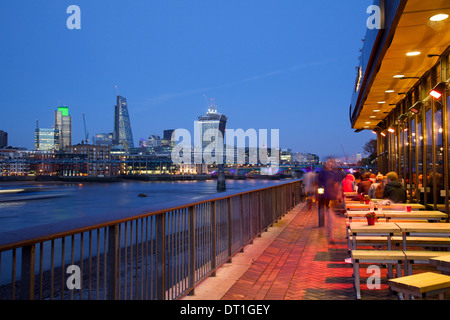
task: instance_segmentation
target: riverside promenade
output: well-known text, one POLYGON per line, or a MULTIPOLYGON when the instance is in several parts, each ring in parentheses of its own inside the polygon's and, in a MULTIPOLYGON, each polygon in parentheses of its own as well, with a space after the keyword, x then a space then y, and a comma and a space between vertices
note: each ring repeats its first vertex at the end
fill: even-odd
MULTIPOLYGON (((325 211, 325 226, 319 228, 317 205, 309 209, 305 203, 300 203, 260 237, 255 240, 253 244, 245 247, 243 252, 233 257, 232 262, 228 263, 218 270, 215 277, 209 277, 196 287, 194 295, 185 297, 184 300, 357 300, 353 284, 353 271, 352 264, 345 260, 350 257, 348 250, 345 229, 345 218, 343 214, 330 209, 325 211)), ((398 300, 397 296, 391 292, 387 283, 387 268, 381 268, 381 289, 367 289, 366 280, 371 274, 366 274, 366 265, 361 265, 361 288, 362 300, 398 300)))

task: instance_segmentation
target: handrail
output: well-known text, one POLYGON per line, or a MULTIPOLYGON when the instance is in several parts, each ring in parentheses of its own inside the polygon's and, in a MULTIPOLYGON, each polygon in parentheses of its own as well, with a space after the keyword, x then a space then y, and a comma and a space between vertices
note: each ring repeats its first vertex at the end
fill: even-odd
POLYGON ((8 277, 6 285, 0 286, 0 299, 15 299, 19 293, 21 299, 74 298, 75 294, 81 299, 93 296, 99 299, 176 299, 193 292, 196 285, 207 276, 213 275, 220 266, 229 261, 240 251, 302 200, 301 180, 292 180, 260 188, 250 188, 208 196, 192 201, 179 201, 155 206, 143 212, 117 212, 91 217, 88 221, 77 219, 0 234, 0 281, 8 277), (80 267, 80 288, 68 288, 65 269, 67 265, 80 267), (16 263, 21 256, 21 264, 16 263))
POLYGON ((51 223, 41 226, 40 225, 37 231, 35 226, 17 230, 10 232, 6 232, 0 233, 0 251, 3 251, 28 245, 72 235, 76 233, 86 232, 109 226, 160 214, 165 212, 177 210, 206 203, 215 200, 215 201, 222 200, 252 192, 267 190, 277 186, 293 184, 300 180, 296 180, 260 188, 246 188, 239 192, 227 191, 228 195, 224 196, 211 195, 203 197, 199 200, 188 202, 181 200, 170 202, 159 209, 150 212, 147 210, 143 213, 132 213, 127 217, 118 217, 114 219, 109 219, 115 214, 124 216, 124 211, 109 213, 106 221, 102 221, 92 224, 92 222, 105 216, 91 217, 87 223, 90 226, 83 226, 84 220, 79 218, 69 219, 63 222, 51 223), (62 228, 62 230, 54 230, 55 227, 67 226, 69 223, 73 227, 68 228, 62 228), (30 233, 45 233, 48 235, 39 235, 35 237, 29 237, 30 233), (77 222, 83 225, 73 229, 77 222), (50 235, 47 231, 51 231, 50 235))

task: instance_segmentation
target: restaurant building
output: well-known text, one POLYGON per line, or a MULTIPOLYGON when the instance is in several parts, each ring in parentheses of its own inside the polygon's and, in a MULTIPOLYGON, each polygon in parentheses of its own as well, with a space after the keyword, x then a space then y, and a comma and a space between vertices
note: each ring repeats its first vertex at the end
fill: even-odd
POLYGON ((390 171, 397 172, 408 191, 408 197, 411 202, 419 202, 431 209, 449 212, 449 139, 450 129, 448 120, 450 104, 449 88, 450 70, 449 56, 450 50, 450 4, 448 0, 388 0, 375 1, 374 5, 380 8, 380 28, 369 28, 369 22, 359 62, 349 113, 351 126, 355 131, 370 130, 377 136, 377 156, 376 161, 379 172, 385 174, 390 171))

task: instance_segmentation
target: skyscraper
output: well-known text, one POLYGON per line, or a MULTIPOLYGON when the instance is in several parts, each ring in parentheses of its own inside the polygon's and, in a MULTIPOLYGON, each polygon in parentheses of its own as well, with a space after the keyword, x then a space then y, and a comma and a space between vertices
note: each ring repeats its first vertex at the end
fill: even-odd
MULTIPOLYGON (((200 142, 202 153, 208 145, 215 143, 215 148, 214 149, 217 157, 220 157, 221 152, 217 153, 217 148, 222 148, 222 158, 224 155, 224 148, 225 130, 227 121, 227 117, 217 112, 217 107, 214 102, 210 104, 206 115, 198 117, 199 132, 200 138, 200 142), (222 140, 218 140, 220 133, 222 137, 222 140), (221 145, 216 144, 221 142, 221 145)), ((217 191, 226 191, 226 186, 223 161, 219 161, 217 164, 218 168, 217 191)), ((198 152, 196 149, 194 152, 198 152)))
POLYGON ((72 128, 71 117, 69 114, 69 108, 66 106, 59 106, 55 113, 55 129, 59 131, 59 139, 60 141, 58 149, 65 149, 72 144, 72 128))
POLYGON ((198 118, 199 131, 202 150, 207 146, 217 139, 219 132, 222 134, 223 141, 225 138, 225 131, 227 120, 226 116, 217 112, 217 107, 213 102, 209 107, 206 115, 200 116, 198 118))
POLYGON ((133 136, 132 133, 130 120, 127 105, 127 99, 119 95, 117 97, 117 103, 115 107, 114 127, 113 138, 113 145, 122 145, 126 151, 130 148, 134 148, 133 136))

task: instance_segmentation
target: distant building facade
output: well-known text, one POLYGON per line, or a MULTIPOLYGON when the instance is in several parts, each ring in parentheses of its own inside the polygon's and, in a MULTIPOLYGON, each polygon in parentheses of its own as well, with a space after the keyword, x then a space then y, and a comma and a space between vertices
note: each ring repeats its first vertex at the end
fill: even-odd
POLYGON ((0 130, 0 148, 2 148, 8 146, 8 133, 2 130, 0 130))
POLYGON ((96 145, 106 146, 110 146, 112 145, 113 137, 113 133, 99 133, 93 136, 93 144, 96 145))
POLYGON ((69 146, 67 152, 74 156, 79 155, 83 155, 85 159, 85 166, 84 170, 86 176, 108 176, 112 174, 111 168, 112 166, 111 151, 111 147, 107 146, 81 144, 69 146))
POLYGON ((35 150, 40 151, 51 151, 60 149, 60 134, 59 130, 51 128, 35 128, 35 150))

